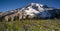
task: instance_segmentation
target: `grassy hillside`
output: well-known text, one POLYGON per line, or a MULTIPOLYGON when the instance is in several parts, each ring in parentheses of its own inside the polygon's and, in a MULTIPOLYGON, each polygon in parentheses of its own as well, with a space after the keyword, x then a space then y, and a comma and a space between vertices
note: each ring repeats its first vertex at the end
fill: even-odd
POLYGON ((26 20, 19 21, 19 20, 7 22, 0 22, 0 31, 60 31, 60 20, 59 19, 57 20, 58 19, 54 20, 50 19, 52 20, 47 19, 49 20, 45 20, 39 19, 41 20, 37 19, 39 20, 30 20, 26 19, 26 20))

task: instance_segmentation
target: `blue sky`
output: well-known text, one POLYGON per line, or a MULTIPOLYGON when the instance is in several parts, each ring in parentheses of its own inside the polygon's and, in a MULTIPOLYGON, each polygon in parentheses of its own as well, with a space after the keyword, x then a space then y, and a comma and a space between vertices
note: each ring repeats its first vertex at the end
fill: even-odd
POLYGON ((4 12, 10 10, 14 10, 14 9, 23 7, 30 3, 39 3, 47 5, 50 7, 60 8, 60 0, 0 0, 0 12, 4 12))

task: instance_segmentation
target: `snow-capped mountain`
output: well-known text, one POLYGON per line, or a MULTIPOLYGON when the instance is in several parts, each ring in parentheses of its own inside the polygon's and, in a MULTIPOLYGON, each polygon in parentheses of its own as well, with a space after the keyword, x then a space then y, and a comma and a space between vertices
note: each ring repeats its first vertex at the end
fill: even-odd
MULTIPOLYGON (((26 6, 22 8, 20 8, 13 10, 2 13, 2 18, 4 15, 4 18, 9 17, 12 18, 10 17, 15 18, 16 16, 19 17, 19 19, 26 18, 28 15, 28 18, 32 18, 36 17, 43 18, 52 18, 57 16, 57 14, 60 15, 60 9, 49 7, 46 5, 35 3, 31 3, 26 6)), ((8 19, 10 18, 6 18, 8 19)))
MULTIPOLYGON (((45 10, 43 7, 48 7, 46 5, 34 3, 29 4, 28 6, 24 7, 24 11, 25 11, 27 15, 33 15, 34 12, 36 14, 41 12, 45 10)), ((23 8, 22 7, 22 9, 23 9, 23 8)))
POLYGON ((22 9, 26 14, 27 15, 32 16, 30 17, 34 16, 32 17, 36 16, 40 18, 51 18, 57 16, 55 15, 59 13, 60 15, 60 10, 56 8, 49 7, 46 5, 36 3, 32 3, 22 9))

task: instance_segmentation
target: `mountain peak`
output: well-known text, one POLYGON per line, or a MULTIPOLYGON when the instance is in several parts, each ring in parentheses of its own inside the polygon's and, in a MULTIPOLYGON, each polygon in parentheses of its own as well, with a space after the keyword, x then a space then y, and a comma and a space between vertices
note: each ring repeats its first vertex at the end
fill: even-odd
POLYGON ((43 4, 33 3, 29 4, 32 6, 36 5, 37 6, 45 6, 43 4))

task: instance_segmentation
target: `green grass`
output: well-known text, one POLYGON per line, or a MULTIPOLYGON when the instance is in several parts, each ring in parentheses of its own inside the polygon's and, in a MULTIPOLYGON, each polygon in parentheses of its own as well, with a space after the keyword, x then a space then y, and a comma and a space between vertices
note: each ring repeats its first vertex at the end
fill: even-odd
POLYGON ((8 31, 24 31, 25 30, 24 27, 29 27, 27 28, 28 30, 29 31, 60 31, 60 20, 54 20, 50 19, 52 20, 47 19, 49 20, 45 20, 39 19, 41 20, 37 19, 39 20, 31 20, 25 19, 27 20, 17 21, 19 20, 7 22, 0 22, 0 31, 2 30, 3 31, 4 29, 7 30, 8 28, 8 31))

